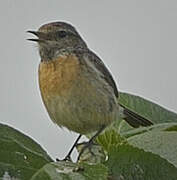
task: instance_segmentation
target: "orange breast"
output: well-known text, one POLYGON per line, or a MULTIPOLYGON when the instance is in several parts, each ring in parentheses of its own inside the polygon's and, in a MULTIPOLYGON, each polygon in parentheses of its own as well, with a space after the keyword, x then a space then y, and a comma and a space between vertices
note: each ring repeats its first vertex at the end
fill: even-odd
POLYGON ((47 62, 41 62, 39 66, 39 83, 41 92, 43 99, 44 100, 57 95, 58 96, 67 96, 67 94, 72 86, 72 85, 74 81, 77 77, 79 70, 79 62, 77 57, 73 55, 68 55, 70 56, 61 56, 54 60, 47 62))

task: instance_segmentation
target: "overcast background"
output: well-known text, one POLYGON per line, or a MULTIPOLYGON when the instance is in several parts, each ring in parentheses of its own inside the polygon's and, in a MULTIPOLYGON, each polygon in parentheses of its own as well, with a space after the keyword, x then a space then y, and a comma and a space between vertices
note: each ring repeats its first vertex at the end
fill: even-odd
POLYGON ((62 130, 51 122, 42 103, 39 91, 37 74, 38 66, 40 60, 36 46, 31 42, 26 41, 27 37, 31 39, 32 35, 26 33, 27 30, 36 30, 43 24, 53 21, 66 21, 72 23, 82 35, 89 47, 101 57, 112 73, 120 90, 140 95, 153 101, 171 110, 177 111, 177 71, 177 0, 117 0, 111 1, 105 0, 89 1, 79 0, 75 1, 63 0, 52 0, 22 1, 7 0, 0 2, 0 103, 0 122, 8 124, 18 129, 31 137, 41 144, 53 158, 58 157, 63 159, 77 135, 66 130, 62 130))

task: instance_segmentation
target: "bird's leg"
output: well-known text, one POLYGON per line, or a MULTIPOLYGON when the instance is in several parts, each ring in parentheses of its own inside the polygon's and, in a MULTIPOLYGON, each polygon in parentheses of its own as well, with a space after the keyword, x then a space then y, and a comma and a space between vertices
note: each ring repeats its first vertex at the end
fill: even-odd
MULTIPOLYGON (((89 150, 92 145, 93 145, 94 141, 99 134, 105 129, 105 126, 103 126, 95 133, 97 134, 93 135, 89 141, 85 143, 78 156, 77 160, 78 162, 81 156, 85 150, 85 149, 89 148, 89 150)), ((91 154, 93 154, 92 151, 91 154)))
POLYGON ((64 159, 66 161, 67 160, 71 161, 71 156, 70 158, 71 154, 76 146, 82 135, 80 134, 76 140, 68 153, 64 159))
MULTIPOLYGON (((78 142, 80 139, 82 135, 80 134, 74 143, 70 150, 66 156, 63 160, 64 161, 71 161, 71 156, 70 158, 71 154, 78 143, 78 142)), ((55 160, 60 161, 58 159, 55 160)))

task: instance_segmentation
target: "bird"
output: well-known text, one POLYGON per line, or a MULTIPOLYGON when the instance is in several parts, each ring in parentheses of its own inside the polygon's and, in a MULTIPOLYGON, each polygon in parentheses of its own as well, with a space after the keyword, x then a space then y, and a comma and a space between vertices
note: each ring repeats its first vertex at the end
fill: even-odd
POLYGON ((42 99, 46 109, 52 121, 60 127, 64 127, 79 134, 79 135, 72 147, 64 159, 65 160, 71 160, 71 154, 81 137, 90 133, 95 133, 85 145, 78 156, 78 160, 85 149, 92 144, 97 136, 103 132, 105 128, 118 119, 120 115, 120 110, 124 115, 124 120, 128 122, 132 127, 149 126, 153 124, 152 122, 124 107, 119 102, 119 94, 117 86, 110 72, 101 59, 91 50, 89 48, 74 26, 67 22, 57 21, 44 24, 36 31, 29 30, 28 33, 31 33, 38 38, 27 39, 36 43, 37 41, 39 53, 41 59, 38 70, 39 85, 42 99))

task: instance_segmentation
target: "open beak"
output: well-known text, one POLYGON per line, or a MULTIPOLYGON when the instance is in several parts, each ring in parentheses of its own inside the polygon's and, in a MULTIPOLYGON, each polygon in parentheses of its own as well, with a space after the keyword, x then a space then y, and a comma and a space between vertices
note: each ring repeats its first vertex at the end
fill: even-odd
POLYGON ((44 36, 44 33, 37 31, 29 31, 31 30, 27 31, 27 33, 29 33, 33 34, 39 38, 37 39, 28 39, 26 40, 37 42, 45 42, 45 40, 41 38, 44 36))

